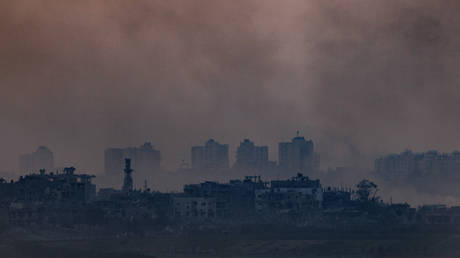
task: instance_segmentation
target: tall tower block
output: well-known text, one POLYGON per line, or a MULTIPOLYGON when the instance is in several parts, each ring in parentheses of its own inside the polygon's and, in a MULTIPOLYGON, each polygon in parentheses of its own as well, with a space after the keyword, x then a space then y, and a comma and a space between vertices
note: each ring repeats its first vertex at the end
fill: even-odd
POLYGON ((125 158, 125 167, 124 171, 125 173, 123 185, 122 190, 124 192, 129 192, 133 190, 133 180, 131 174, 133 171, 133 169, 131 169, 131 159, 127 158, 126 160, 125 158))

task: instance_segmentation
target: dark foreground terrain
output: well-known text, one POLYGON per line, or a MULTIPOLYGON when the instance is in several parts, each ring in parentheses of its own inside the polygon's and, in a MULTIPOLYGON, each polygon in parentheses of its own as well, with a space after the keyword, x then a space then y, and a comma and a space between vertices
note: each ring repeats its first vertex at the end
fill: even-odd
POLYGON ((460 257, 460 231, 453 229, 430 229, 409 228, 402 230, 381 230, 373 232, 356 230, 345 231, 341 230, 323 232, 315 230, 263 232, 248 229, 237 232, 223 231, 189 231, 185 233, 169 234, 156 234, 152 236, 129 236, 125 235, 81 237, 70 234, 55 236, 55 239, 38 234, 19 232, 11 232, 3 235, 0 246, 0 257, 21 258, 30 257, 45 258, 64 257, 68 258, 93 257, 125 257, 129 258, 160 257, 249 257, 257 258, 262 257, 272 258, 305 257, 340 257, 344 258, 359 257, 460 257))

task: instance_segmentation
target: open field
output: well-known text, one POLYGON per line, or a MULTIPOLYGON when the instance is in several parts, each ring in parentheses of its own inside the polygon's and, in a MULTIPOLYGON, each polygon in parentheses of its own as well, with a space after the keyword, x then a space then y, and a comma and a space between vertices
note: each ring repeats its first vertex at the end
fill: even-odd
POLYGON ((220 257, 224 258, 243 257, 259 258, 320 257, 326 258, 339 257, 343 258, 376 257, 460 257, 460 234, 432 232, 381 233, 307 232, 258 234, 254 233, 221 233, 201 232, 176 235, 166 235, 151 237, 118 237, 72 240, 2 239, 0 246, 0 256, 14 258, 37 257, 51 258, 58 257, 76 258, 83 257, 122 257, 133 258, 156 257, 194 257, 220 257))

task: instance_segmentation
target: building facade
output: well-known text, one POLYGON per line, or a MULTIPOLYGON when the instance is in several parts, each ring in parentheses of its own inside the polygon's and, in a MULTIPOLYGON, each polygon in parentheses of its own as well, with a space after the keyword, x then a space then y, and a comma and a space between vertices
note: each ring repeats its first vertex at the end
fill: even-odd
POLYGON ((320 163, 319 155, 314 152, 314 145, 312 140, 305 140, 305 138, 298 135, 289 142, 283 142, 279 143, 279 166, 281 169, 299 172, 306 173, 311 173, 316 171, 319 169, 320 163))
POLYGON ((43 168, 40 172, 21 176, 19 180, 15 182, 0 184, 0 191, 2 198, 11 198, 19 202, 45 202, 50 201, 54 202, 58 201, 67 202, 75 202, 84 203, 88 202, 94 198, 96 194, 96 187, 91 181, 94 176, 86 174, 74 174, 75 168, 71 167, 64 168, 64 173, 55 173, 51 172, 47 173, 43 168))
POLYGON ((277 180, 271 181, 269 188, 261 189, 257 189, 255 192, 255 207, 257 212, 260 213, 271 214, 276 213, 280 214, 285 213, 294 213, 298 214, 307 213, 315 209, 321 208, 323 199, 323 191, 319 180, 311 180, 307 177, 299 173, 297 176, 287 180, 277 180))
POLYGON ((173 212, 172 216, 176 218, 199 219, 197 220, 204 219, 211 219, 216 217, 216 202, 215 198, 203 197, 173 197, 172 212, 173 212))
POLYGON ((160 151, 155 149, 150 142, 147 142, 138 147, 118 148, 110 148, 106 150, 104 154, 105 158, 104 171, 105 169, 105 176, 118 178, 121 180, 123 177, 123 173, 125 166, 125 159, 130 159, 132 168, 133 170, 132 177, 137 187, 141 187, 143 182, 146 180, 154 180, 155 172, 160 171, 161 161, 161 155, 160 151))
POLYGON ((37 173, 39 170, 44 169, 49 171, 54 169, 54 155, 52 151, 48 148, 44 146, 39 146, 35 152, 31 153, 24 154, 19 157, 19 167, 20 173, 37 173))
POLYGON ((206 142, 204 146, 192 146, 191 151, 192 169, 214 169, 229 168, 229 148, 227 144, 221 144, 214 140, 211 139, 206 142))
POLYGON ((268 150, 268 146, 257 146, 251 141, 248 139, 244 139, 240 144, 237 150, 236 157, 236 161, 234 165, 235 168, 244 169, 258 169, 265 168, 269 167, 271 163, 268 158, 269 157, 268 150))
POLYGON ((460 171, 460 152, 456 151, 449 153, 440 153, 434 150, 422 153, 415 153, 409 150, 398 154, 392 154, 381 157, 375 160, 375 172, 384 179, 391 180, 403 180, 413 176, 423 177, 426 176, 458 176, 460 171))

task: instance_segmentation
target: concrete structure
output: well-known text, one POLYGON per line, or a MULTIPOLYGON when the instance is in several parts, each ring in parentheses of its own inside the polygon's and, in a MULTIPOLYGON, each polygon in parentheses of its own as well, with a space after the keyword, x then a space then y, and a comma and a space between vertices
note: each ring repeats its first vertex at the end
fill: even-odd
POLYGON ((414 153, 410 150, 397 154, 392 154, 375 159, 375 170, 378 175, 388 180, 405 180, 412 176, 424 177, 425 176, 445 176, 458 177, 460 173, 460 152, 456 151, 449 153, 439 153, 433 150, 423 153, 414 153))
POLYGON ((191 151, 192 169, 214 169, 229 168, 229 148, 227 144, 221 144, 214 140, 211 139, 206 142, 204 146, 192 146, 191 151))
POLYGON ((297 131, 297 136, 293 138, 291 142, 283 142, 279 143, 279 167, 285 170, 306 173, 311 173, 319 170, 320 160, 319 155, 314 152, 314 145, 312 140, 305 140, 305 138, 300 136, 297 131))
POLYGON ((351 189, 335 188, 329 187, 323 190, 322 204, 322 208, 326 210, 332 210, 343 209, 347 207, 351 206, 352 200, 352 191, 351 189))
POLYGON ((210 219, 216 217, 216 202, 215 198, 203 197, 175 197, 173 199, 172 216, 176 218, 199 219, 210 219))
POLYGON ((234 165, 235 168, 244 169, 258 169, 265 168, 269 167, 271 163, 268 159, 269 154, 268 153, 268 146, 256 146, 253 142, 248 139, 244 139, 240 144, 237 150, 236 157, 236 161, 234 165))
POLYGON ((236 217, 243 218, 247 217, 253 213, 254 209, 254 194, 256 189, 266 189, 266 183, 260 180, 260 176, 246 176, 244 180, 231 180, 227 183, 210 182, 210 181, 198 184, 184 185, 184 196, 189 197, 197 197, 212 198, 216 206, 215 214, 216 218, 236 217))
POLYGON ((271 181, 269 188, 263 189, 256 189, 255 194, 255 207, 257 212, 270 214, 271 213, 307 213, 314 209, 321 208, 323 197, 323 190, 319 180, 311 180, 307 177, 299 173, 297 176, 287 180, 277 180, 271 181))
POLYGON ((8 199, 10 198, 17 202, 43 202, 50 201, 77 202, 84 203, 88 202, 94 198, 96 193, 96 187, 90 180, 95 176, 86 174, 74 174, 75 168, 71 167, 64 168, 64 173, 47 173, 43 168, 39 174, 30 174, 25 176, 21 176, 19 180, 15 182, 0 184, 0 194, 3 198, 8 199))
MULTIPOLYGON (((76 175, 73 168, 66 168, 62 174, 46 173, 43 169, 40 174, 32 174, 11 182, 0 179, 0 228, 5 224, 22 227, 31 225, 35 230, 37 225, 68 229, 76 225, 77 230, 87 228, 90 235, 104 228, 111 234, 115 232, 151 232, 157 234, 159 229, 182 233, 188 228, 187 223, 196 224, 201 228, 214 230, 228 229, 227 226, 250 225, 268 229, 272 226, 301 226, 304 230, 306 225, 323 226, 330 229, 336 225, 343 226, 347 223, 351 227, 363 225, 374 227, 379 224, 386 226, 418 222, 430 224, 460 223, 460 207, 424 206, 418 213, 407 204, 387 204, 374 199, 365 200, 354 198, 355 192, 350 189, 322 188, 319 180, 312 180, 301 174, 287 180, 274 180, 268 184, 261 180, 259 176, 251 176, 241 180, 231 180, 227 183, 207 182, 184 186, 184 193, 163 193, 132 189, 132 181, 128 179, 123 191, 111 189, 101 189, 97 198, 93 198, 95 186, 90 182, 92 175, 76 175)), ((128 163, 125 168, 128 178, 132 170, 128 163)), ((192 225, 191 230, 198 229, 192 225)))
POLYGON ((110 148, 105 151, 105 176, 120 178, 120 171, 123 171, 124 167, 125 159, 130 159, 133 166, 137 172, 133 175, 134 181, 140 184, 146 179, 151 180, 154 178, 156 172, 160 171, 161 153, 153 147, 151 143, 147 142, 138 147, 120 148, 110 148))
POLYGON ((35 152, 21 155, 19 158, 19 167, 20 173, 37 173, 40 169, 44 169, 49 171, 54 169, 54 156, 52 151, 48 148, 44 146, 39 146, 35 152))

